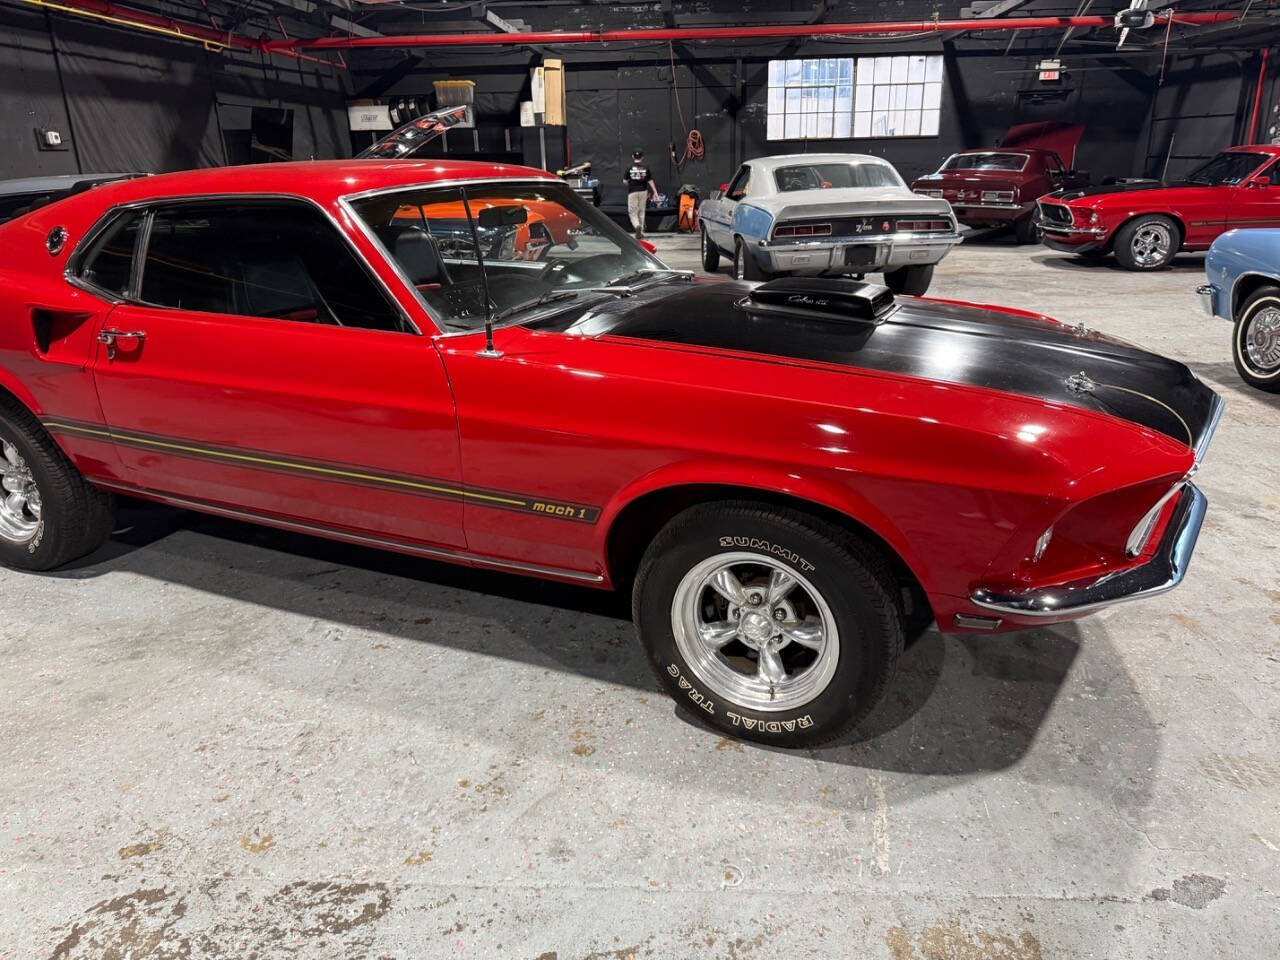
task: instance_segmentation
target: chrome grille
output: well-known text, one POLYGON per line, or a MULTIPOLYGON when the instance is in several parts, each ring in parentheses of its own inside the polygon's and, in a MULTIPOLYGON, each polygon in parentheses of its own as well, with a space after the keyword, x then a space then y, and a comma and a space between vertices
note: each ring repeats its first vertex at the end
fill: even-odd
POLYGON ((1073 223, 1072 213, 1069 208, 1057 204, 1040 202, 1041 215, 1044 222, 1051 224, 1069 225, 1073 223))

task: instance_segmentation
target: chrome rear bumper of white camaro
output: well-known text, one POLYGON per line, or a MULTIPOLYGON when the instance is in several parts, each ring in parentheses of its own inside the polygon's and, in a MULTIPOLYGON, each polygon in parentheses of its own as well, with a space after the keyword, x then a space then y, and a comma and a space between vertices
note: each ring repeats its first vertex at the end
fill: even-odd
POLYGON ((962 241, 958 233, 869 235, 865 237, 798 241, 758 241, 757 258, 761 266, 771 272, 804 274, 885 272, 907 266, 935 264, 944 257, 951 247, 962 241))

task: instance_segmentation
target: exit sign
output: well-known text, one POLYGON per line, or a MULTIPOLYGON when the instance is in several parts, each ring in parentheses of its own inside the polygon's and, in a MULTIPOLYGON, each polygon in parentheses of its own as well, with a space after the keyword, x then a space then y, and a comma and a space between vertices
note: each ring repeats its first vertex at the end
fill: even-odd
POLYGON ((1061 71, 1058 69, 1052 69, 1050 70, 1044 70, 1040 71, 1039 76, 1040 81, 1045 82, 1053 82, 1060 81, 1061 77, 1061 71))

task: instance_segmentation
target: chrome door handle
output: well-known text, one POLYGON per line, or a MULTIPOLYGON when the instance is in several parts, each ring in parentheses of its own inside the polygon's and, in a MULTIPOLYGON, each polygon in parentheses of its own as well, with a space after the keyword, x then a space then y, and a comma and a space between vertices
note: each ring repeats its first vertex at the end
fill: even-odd
POLYGON ((107 328, 99 332, 97 338, 99 342, 106 345, 107 359, 114 360, 117 350, 117 341, 121 339, 128 339, 141 341, 146 339, 146 331, 123 331, 113 328, 107 328))

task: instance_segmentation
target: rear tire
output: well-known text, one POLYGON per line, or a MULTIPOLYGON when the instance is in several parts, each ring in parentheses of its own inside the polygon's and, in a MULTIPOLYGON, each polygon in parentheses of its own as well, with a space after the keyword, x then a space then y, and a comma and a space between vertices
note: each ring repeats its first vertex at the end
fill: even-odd
POLYGON ((53 569, 96 550, 108 537, 112 526, 111 496, 90 484, 69 460, 32 414, 16 404, 0 402, 0 471, 3 475, 3 493, 0 500, 0 563, 14 568, 41 571, 53 569))
POLYGON ((935 265, 927 265, 907 266, 884 274, 885 284, 896 294, 919 296, 924 295, 930 287, 935 265))
POLYGON ((1176 222, 1162 214, 1136 217, 1123 225, 1115 234, 1114 251, 1118 262, 1127 269, 1137 271, 1149 271, 1163 269, 1168 266, 1181 246, 1181 231, 1176 222))
POLYGON ((640 643, 659 682, 675 700, 706 723, 729 735, 787 747, 809 746, 835 739, 863 719, 883 696, 905 643, 901 593, 883 556, 846 532, 798 511, 747 502, 724 502, 690 507, 667 524, 645 551, 633 586, 633 611, 640 643))
POLYGON ((1037 244, 1041 243, 1043 236, 1043 231, 1036 217, 1032 215, 1016 221, 1014 225, 1014 234, 1016 242, 1022 245, 1037 244))
POLYGON ((1248 385, 1270 393, 1280 392, 1280 287, 1268 284, 1254 292, 1247 300, 1239 312, 1233 329, 1232 342, 1233 359, 1237 372, 1248 385))
POLYGON ((720 251, 709 235, 704 225, 700 230, 701 240, 701 261, 703 269, 709 273, 717 273, 720 263, 720 251))
POLYGON ((735 237, 734 246, 733 274, 736 280, 757 281, 769 279, 769 274, 748 254, 742 237, 735 237))

